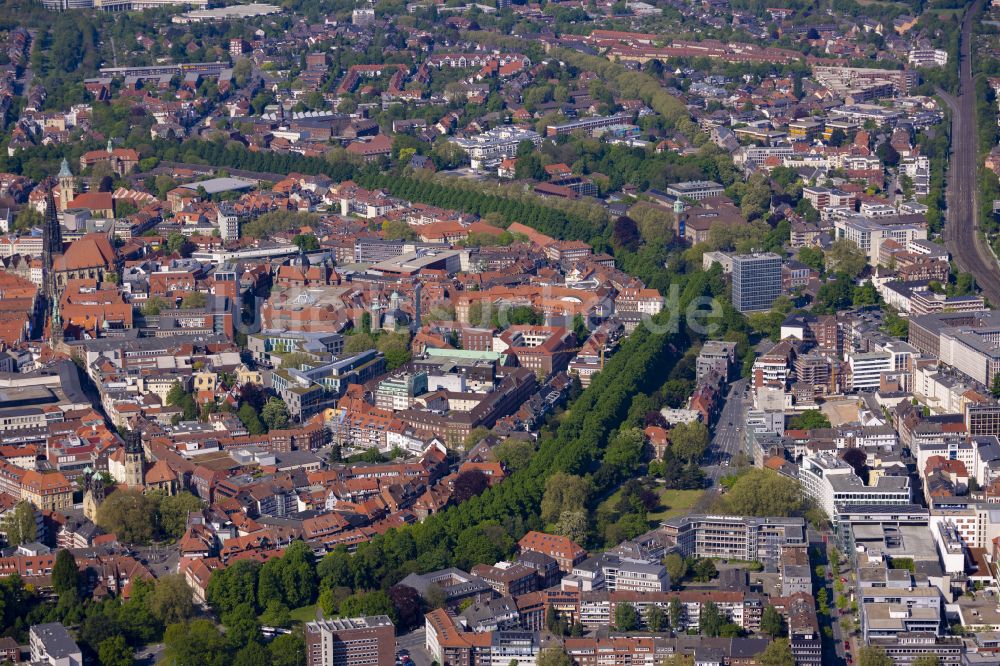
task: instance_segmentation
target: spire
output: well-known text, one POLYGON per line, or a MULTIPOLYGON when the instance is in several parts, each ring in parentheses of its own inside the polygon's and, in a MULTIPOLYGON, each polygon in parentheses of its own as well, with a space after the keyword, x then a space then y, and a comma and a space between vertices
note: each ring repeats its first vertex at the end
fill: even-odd
POLYGON ((49 189, 46 196, 46 213, 45 222, 43 228, 43 262, 45 270, 51 271, 52 267, 52 261, 55 255, 61 255, 63 250, 62 241, 61 228, 58 217, 57 208, 52 189, 49 189))
POLYGON ((113 152, 113 143, 111 138, 108 139, 107 148, 107 153, 110 154, 113 152))
POLYGON ((69 163, 67 159, 63 158, 62 163, 61 161, 60 169, 57 175, 58 179, 70 178, 74 177, 70 169, 69 163))
POLYGON ((136 426, 130 430, 127 431, 123 439, 124 439, 125 449, 126 453, 141 453, 142 449, 142 435, 137 423, 136 426))

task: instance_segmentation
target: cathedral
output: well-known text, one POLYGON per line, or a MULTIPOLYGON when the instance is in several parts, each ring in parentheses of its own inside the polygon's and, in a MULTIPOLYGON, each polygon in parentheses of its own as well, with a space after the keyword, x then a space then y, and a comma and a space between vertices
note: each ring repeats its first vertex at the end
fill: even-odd
POLYGON ((59 294, 57 286, 54 266, 56 259, 62 256, 63 252, 62 232, 58 216, 57 207, 51 187, 46 195, 46 214, 43 229, 42 261, 43 267, 43 281, 42 300, 44 317, 43 328, 45 324, 50 324, 49 331, 50 344, 54 349, 63 341, 63 327, 59 310, 59 294))

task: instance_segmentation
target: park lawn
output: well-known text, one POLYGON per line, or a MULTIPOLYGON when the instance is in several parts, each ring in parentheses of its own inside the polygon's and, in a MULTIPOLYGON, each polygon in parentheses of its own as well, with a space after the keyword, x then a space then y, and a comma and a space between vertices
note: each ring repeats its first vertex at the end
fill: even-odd
POLYGON ((647 516, 648 520, 657 523, 668 518, 684 515, 692 509, 703 495, 705 491, 700 489, 691 490, 659 489, 660 500, 665 509, 655 512, 650 512, 647 516))
POLYGON ((316 604, 305 606, 290 611, 290 616, 293 621, 305 623, 314 620, 316 616, 316 604))
POLYGON ((960 17, 964 12, 964 8, 927 8, 928 12, 937 14, 939 19, 946 17, 960 17))

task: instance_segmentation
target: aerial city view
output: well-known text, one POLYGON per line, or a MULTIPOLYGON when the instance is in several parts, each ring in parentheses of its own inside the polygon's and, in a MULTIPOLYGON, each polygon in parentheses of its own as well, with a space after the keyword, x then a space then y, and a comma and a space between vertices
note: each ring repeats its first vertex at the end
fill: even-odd
POLYGON ((0 0, 0 665, 75 666, 1000 666, 1000 0, 0 0))

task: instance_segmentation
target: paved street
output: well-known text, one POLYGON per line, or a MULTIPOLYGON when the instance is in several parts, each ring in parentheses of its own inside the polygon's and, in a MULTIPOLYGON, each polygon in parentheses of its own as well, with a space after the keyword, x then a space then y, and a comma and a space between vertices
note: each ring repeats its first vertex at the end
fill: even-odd
POLYGON ((422 624, 419 628, 407 634, 397 637, 397 647, 408 650, 415 666, 430 666, 432 660, 430 656, 424 648, 426 635, 426 629, 422 624))
POLYGON ((152 666, 156 664, 161 660, 164 648, 162 643, 147 646, 135 653, 134 658, 134 663, 152 666))
POLYGON ((743 446, 743 431, 748 403, 744 401, 743 394, 748 384, 749 379, 741 379, 731 384, 722 410, 713 429, 713 438, 703 466, 704 471, 713 486, 730 471, 729 465, 732 459, 743 446))
POLYGON ((177 569, 179 560, 179 553, 176 547, 168 546, 155 546, 137 547, 135 557, 141 561, 157 578, 167 574, 177 573, 177 569))

